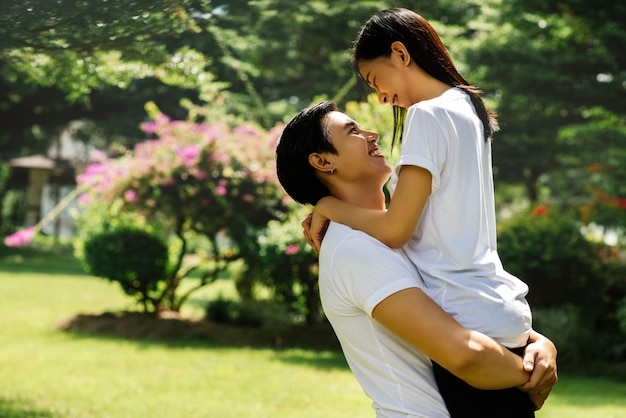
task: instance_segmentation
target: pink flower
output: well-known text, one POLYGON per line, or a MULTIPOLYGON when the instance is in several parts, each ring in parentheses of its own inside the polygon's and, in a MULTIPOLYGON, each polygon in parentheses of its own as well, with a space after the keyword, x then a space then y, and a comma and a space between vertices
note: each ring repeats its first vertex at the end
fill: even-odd
POLYGON ((196 162, 196 160, 201 153, 201 149, 195 145, 190 145, 177 150, 177 154, 183 161, 184 166, 189 167, 193 166, 196 162))
POLYGON ((249 203, 254 201, 254 197, 250 194, 245 194, 242 196, 242 200, 249 203))
POLYGON ((216 187, 214 191, 217 195, 222 196, 224 196, 227 192, 226 188, 224 186, 220 185, 216 187))
POLYGON ((213 154, 209 156, 210 161, 213 161, 220 162, 225 165, 226 165, 230 164, 231 160, 230 156, 229 156, 225 153, 221 151, 218 150, 213 152, 213 154))
POLYGON ((152 134, 156 132, 157 128, 157 124, 155 122, 151 121, 149 122, 145 122, 141 124, 141 130, 148 134, 152 134))
POLYGON ((88 194, 87 193, 83 193, 78 197, 78 201, 79 203, 84 205, 88 204, 92 201, 92 197, 88 194))
POLYGON ((28 227, 24 229, 16 232, 6 237, 4 241, 4 244, 9 247, 19 247, 28 245, 32 240, 35 233, 35 227, 28 227))
POLYGON ((287 246, 285 250, 285 254, 290 255, 296 254, 299 251, 300 247, 298 244, 291 244, 287 246))
POLYGON ((135 202, 137 199, 137 194, 135 190, 130 189, 125 191, 124 196, 126 202, 131 203, 135 202))

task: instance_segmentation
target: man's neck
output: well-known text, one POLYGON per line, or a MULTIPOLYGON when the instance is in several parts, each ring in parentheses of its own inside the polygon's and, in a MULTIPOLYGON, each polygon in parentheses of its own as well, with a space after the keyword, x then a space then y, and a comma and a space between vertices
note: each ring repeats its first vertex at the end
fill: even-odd
POLYGON ((380 210, 385 210, 385 196, 382 190, 382 186, 380 189, 374 189, 370 187, 368 190, 363 190, 354 188, 346 190, 334 191, 333 196, 340 200, 352 205, 367 209, 380 210))

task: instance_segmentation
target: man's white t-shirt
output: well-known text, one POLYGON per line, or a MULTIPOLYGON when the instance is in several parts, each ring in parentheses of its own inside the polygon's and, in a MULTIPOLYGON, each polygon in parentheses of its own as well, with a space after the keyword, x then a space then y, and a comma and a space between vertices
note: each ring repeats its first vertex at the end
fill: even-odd
POLYGON ((496 248, 496 224, 490 142, 484 140, 482 123, 476 114, 469 96, 455 87, 436 98, 418 103, 408 108, 399 160, 389 187, 393 194, 398 174, 405 164, 426 168, 432 174, 432 188, 419 222, 410 240, 403 248, 418 269, 426 286, 424 290, 433 300, 465 327, 482 332, 509 347, 520 347, 526 345, 531 326, 531 312, 525 297, 528 291, 527 285, 504 270, 496 248))
POLYGON ((371 315, 376 305, 392 294, 408 288, 423 288, 423 283, 419 279, 416 269, 401 250, 393 250, 366 234, 343 225, 331 222, 326 232, 319 256, 319 289, 323 309, 337 336, 349 366, 366 393, 373 401, 372 405, 379 418, 420 417, 435 418, 450 417, 434 380, 431 361, 419 351, 373 319, 371 315))

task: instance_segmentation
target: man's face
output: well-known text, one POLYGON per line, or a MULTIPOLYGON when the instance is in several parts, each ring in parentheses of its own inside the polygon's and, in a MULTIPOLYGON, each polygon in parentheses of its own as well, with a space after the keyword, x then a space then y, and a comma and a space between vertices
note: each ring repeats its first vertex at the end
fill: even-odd
POLYGON ((333 111, 328 114, 325 119, 331 141, 337 151, 337 155, 327 156, 336 170, 335 175, 341 176, 347 180, 356 182, 367 181, 373 181, 374 183, 385 182, 391 174, 391 169, 377 144, 379 137, 376 132, 364 130, 359 124, 341 112, 333 111))

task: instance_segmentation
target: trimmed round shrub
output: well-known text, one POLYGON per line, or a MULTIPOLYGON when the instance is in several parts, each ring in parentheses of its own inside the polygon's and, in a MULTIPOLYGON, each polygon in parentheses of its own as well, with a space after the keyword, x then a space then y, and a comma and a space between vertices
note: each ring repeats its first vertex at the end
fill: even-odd
POLYGON ((87 272, 93 275, 106 278, 112 281, 118 282, 126 294, 137 298, 147 308, 147 304, 150 300, 150 292, 156 290, 159 282, 164 279, 167 271, 168 250, 165 244, 161 239, 142 230, 132 229, 123 229, 101 233, 93 236, 85 242, 83 263, 87 272))

